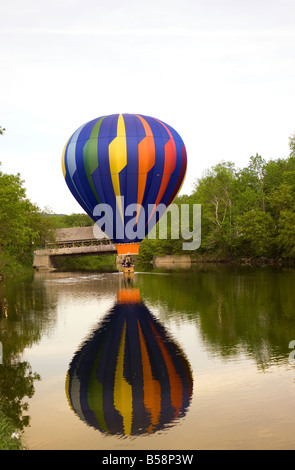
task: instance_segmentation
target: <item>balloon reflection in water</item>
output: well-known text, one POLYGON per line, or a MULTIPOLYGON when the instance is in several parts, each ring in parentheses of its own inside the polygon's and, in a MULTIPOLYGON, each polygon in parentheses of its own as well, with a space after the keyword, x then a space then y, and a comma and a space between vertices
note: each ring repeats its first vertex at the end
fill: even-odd
POLYGON ((163 327, 142 302, 137 288, 121 289, 118 294, 118 301, 97 330, 88 338, 74 357, 70 365, 66 381, 66 392, 70 405, 77 415, 89 425, 101 431, 109 434, 136 435, 156 432, 184 415, 189 405, 192 394, 193 382, 190 366, 182 351, 171 339, 163 327))

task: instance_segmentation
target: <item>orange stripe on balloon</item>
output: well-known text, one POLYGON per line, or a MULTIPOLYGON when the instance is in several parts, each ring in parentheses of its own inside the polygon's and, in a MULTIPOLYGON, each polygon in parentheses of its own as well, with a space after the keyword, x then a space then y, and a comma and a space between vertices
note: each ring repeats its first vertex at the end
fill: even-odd
MULTIPOLYGON (((138 181, 137 204, 141 206, 143 199, 146 185, 147 177, 148 172, 151 170, 155 163, 155 149, 154 138, 151 129, 145 119, 138 115, 137 116, 143 124, 146 136, 138 145, 138 181)), ((138 220, 139 212, 137 212, 136 221, 138 220)))
POLYGON ((133 254, 137 254, 139 253, 140 243, 124 243, 120 244, 116 244, 116 247, 118 255, 133 254))
POLYGON ((140 289, 136 288, 131 288, 129 289, 123 288, 118 291, 117 300, 118 298, 118 303, 123 304, 131 304, 135 303, 137 304, 141 303, 140 289))
POLYGON ((165 152, 164 169, 161 184, 155 204, 150 216, 149 221, 153 215, 165 192, 169 182, 171 174, 172 174, 176 166, 176 146, 172 135, 168 128, 160 121, 158 121, 166 130, 170 138, 165 145, 165 152))
POLYGON ((176 370, 169 352, 165 346, 163 340, 159 336, 155 328, 151 322, 150 323, 151 327, 154 333, 155 337, 160 349, 164 359, 167 369, 169 378, 170 388, 171 403, 173 407, 174 407, 176 411, 175 416, 177 417, 181 409, 183 397, 183 387, 181 379, 176 370))
POLYGON ((157 424, 158 424, 161 410, 161 387, 159 381, 155 379, 152 374, 152 370, 147 348, 142 331, 140 325, 139 321, 137 319, 140 344, 142 363, 143 369, 143 381, 144 403, 145 407, 150 414, 151 421, 151 425, 149 426, 148 430, 150 433, 157 424))

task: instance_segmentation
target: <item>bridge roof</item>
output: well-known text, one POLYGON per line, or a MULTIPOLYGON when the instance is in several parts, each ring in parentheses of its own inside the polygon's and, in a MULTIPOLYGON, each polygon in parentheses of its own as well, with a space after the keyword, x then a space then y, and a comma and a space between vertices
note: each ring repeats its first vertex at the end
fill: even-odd
POLYGON ((90 226, 86 227, 79 227, 67 228, 57 229, 55 232, 56 241, 60 243, 63 242, 80 241, 101 239, 108 239, 108 237, 102 232, 98 226, 95 226, 95 232, 94 230, 94 226, 90 226), (100 235, 98 238, 98 234, 100 235))

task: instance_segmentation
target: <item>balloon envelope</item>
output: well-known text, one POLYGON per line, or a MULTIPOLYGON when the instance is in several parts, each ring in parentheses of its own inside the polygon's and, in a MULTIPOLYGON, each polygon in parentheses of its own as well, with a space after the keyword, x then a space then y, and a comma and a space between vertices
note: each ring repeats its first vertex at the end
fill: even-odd
POLYGON ((75 355, 70 365, 66 382, 66 391, 70 405, 80 418, 88 424, 104 433, 126 435, 135 435, 153 433, 173 423, 184 415, 190 403, 193 384, 190 366, 183 352, 169 336, 164 328, 141 301, 139 293, 136 289, 125 289, 119 292, 118 301, 113 309, 100 326, 85 342, 75 355))
POLYGON ((161 207, 161 211, 171 203, 181 188, 186 173, 187 161, 185 145, 177 132, 170 126, 152 117, 132 114, 116 114, 97 118, 81 126, 70 138, 64 148, 62 160, 63 173, 67 184, 73 195, 86 212, 119 247, 128 245, 124 252, 137 253, 139 244, 159 219, 159 212, 154 209, 161 207))

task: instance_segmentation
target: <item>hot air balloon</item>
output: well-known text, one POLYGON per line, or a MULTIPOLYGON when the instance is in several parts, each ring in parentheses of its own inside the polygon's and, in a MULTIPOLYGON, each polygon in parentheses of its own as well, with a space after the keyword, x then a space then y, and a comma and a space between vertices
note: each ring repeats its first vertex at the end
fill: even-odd
POLYGON ((82 421, 104 433, 126 436, 154 433, 159 430, 177 423, 185 414, 189 406, 192 394, 193 382, 190 366, 183 352, 160 323, 150 312, 141 300, 139 290, 135 288, 126 288, 119 290, 117 302, 99 326, 86 340, 74 356, 68 370, 66 381, 66 393, 70 406, 82 421))
POLYGON ((73 133, 64 148, 62 159, 63 174, 70 191, 85 211, 116 245, 118 254, 137 254, 141 242, 156 223, 164 211, 173 201, 180 189, 186 173, 187 159, 185 146, 179 134, 170 126, 155 118, 133 114, 115 114, 97 118, 83 125, 73 133))

